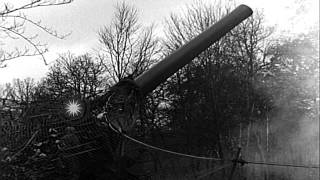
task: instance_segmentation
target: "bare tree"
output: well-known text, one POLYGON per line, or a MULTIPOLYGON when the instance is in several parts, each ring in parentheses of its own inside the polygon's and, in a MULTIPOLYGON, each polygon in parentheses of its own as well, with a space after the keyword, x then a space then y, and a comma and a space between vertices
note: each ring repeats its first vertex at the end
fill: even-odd
POLYGON ((32 101, 35 90, 36 84, 33 78, 27 78, 22 80, 20 79, 15 79, 13 82, 14 94, 12 94, 14 100, 17 100, 23 102, 28 103, 31 101, 32 101))
POLYGON ((22 111, 26 110, 29 106, 34 100, 34 96, 36 91, 36 84, 33 78, 27 78, 25 79, 14 79, 11 83, 7 83, 2 87, 4 88, 0 88, 0 111, 5 110, 3 111, 7 111, 9 110, 11 114, 11 120, 13 116, 13 114, 21 114, 22 111))
POLYGON ((35 90, 36 84, 33 78, 27 78, 22 80, 18 78, 19 79, 14 79, 12 83, 7 83, 1 92, 2 96, 1 98, 22 103, 28 103, 31 101, 32 101, 35 90))
POLYGON ((3 3, 0 9, 0 39, 0 67, 5 67, 5 62, 19 57, 26 56, 34 56, 38 55, 41 56, 45 64, 47 63, 43 54, 47 51, 47 46, 39 41, 38 34, 36 33, 30 35, 25 31, 31 28, 35 28, 48 34, 54 37, 61 39, 65 38, 69 34, 59 34, 53 29, 45 26, 39 21, 30 18, 24 11, 26 10, 38 8, 42 7, 55 6, 67 4, 72 2, 74 0, 28 0, 30 1, 19 3, 15 3, 19 5, 15 5, 11 2, 3 3), (23 48, 15 46, 10 46, 11 40, 15 43, 18 41, 22 41, 25 45, 23 48))
POLYGON ((102 46, 102 50, 100 53, 100 58, 103 59, 107 68, 108 74, 112 79, 113 83, 117 82, 127 76, 136 76, 140 74, 144 71, 156 60, 157 56, 156 56, 159 51, 158 40, 154 37, 153 26, 143 28, 138 22, 138 12, 134 7, 127 5, 124 1, 120 4, 117 4, 115 13, 112 21, 109 26, 104 26, 98 33, 100 42, 102 46))
POLYGON ((208 28, 224 16, 232 8, 228 5, 224 6, 220 3, 222 2, 214 1, 213 3, 207 4, 201 1, 195 1, 193 4, 187 5, 183 12, 178 14, 173 12, 167 20, 166 18, 166 27, 165 31, 166 37, 165 45, 168 51, 173 51, 180 47, 193 38, 208 28))
POLYGON ((91 56, 87 54, 79 56, 75 56, 69 53, 60 56, 57 60, 56 64, 51 67, 49 72, 47 76, 42 83, 43 89, 39 88, 39 93, 47 93, 52 96, 61 97, 71 95, 79 95, 82 97, 91 97, 96 96, 100 88, 102 88, 105 81, 104 75, 105 71, 104 65, 103 65, 101 60, 92 58, 91 56))

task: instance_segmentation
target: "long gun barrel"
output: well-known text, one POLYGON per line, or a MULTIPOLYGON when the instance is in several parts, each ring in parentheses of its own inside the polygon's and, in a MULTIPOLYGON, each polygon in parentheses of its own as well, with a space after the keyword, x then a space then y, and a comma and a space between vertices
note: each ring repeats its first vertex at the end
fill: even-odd
POLYGON ((142 74, 132 81, 130 80, 123 80, 111 88, 110 92, 107 94, 106 99, 109 118, 108 118, 111 124, 118 129, 129 131, 135 123, 135 113, 139 111, 137 109, 143 96, 155 89, 159 85, 202 52, 236 26, 251 15, 252 11, 248 6, 240 5, 229 14, 212 26, 189 42, 151 68, 146 72, 142 74))
POLYGON ((251 8, 245 5, 240 5, 229 14, 216 23, 196 37, 180 48, 172 54, 168 56, 150 69, 146 72, 137 77, 134 81, 139 86, 142 93, 145 94, 150 92, 156 88, 159 84, 163 82, 181 68, 187 64, 192 60, 198 55, 205 50, 214 43, 252 14, 251 8))

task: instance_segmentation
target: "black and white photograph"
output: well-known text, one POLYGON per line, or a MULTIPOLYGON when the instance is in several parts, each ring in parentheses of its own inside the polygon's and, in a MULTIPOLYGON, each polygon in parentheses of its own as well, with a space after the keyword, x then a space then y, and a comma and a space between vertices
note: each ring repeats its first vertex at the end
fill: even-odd
POLYGON ((319 0, 0 0, 0 180, 319 180, 320 176, 319 63, 319 0))

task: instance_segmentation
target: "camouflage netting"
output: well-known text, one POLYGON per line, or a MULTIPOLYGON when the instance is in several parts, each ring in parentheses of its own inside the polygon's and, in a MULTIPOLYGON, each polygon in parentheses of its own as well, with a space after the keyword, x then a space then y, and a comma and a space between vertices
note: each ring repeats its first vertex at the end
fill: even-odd
POLYGON ((80 117, 68 117, 64 112, 65 101, 59 101, 32 104, 25 113, 20 115, 19 120, 19 131, 8 131, 7 134, 13 140, 15 136, 15 143, 9 142, 2 142, 0 156, 1 161, 0 168, 0 179, 104 179, 137 179, 137 177, 127 172, 126 168, 132 165, 132 160, 128 157, 123 156, 124 149, 122 136, 109 129, 109 125, 115 128, 119 131, 129 133, 139 115, 142 97, 138 88, 132 80, 123 80, 109 90, 106 94, 90 101, 82 100, 83 111, 80 117), (34 112, 43 112, 40 114, 34 114, 34 112))

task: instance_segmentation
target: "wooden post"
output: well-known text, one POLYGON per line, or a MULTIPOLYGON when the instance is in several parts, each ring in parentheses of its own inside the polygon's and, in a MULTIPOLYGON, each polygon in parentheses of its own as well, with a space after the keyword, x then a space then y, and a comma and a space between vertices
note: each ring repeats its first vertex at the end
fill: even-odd
POLYGON ((234 160, 233 161, 233 165, 229 176, 228 180, 232 180, 233 175, 239 159, 240 157, 241 147, 238 147, 238 150, 234 160))

